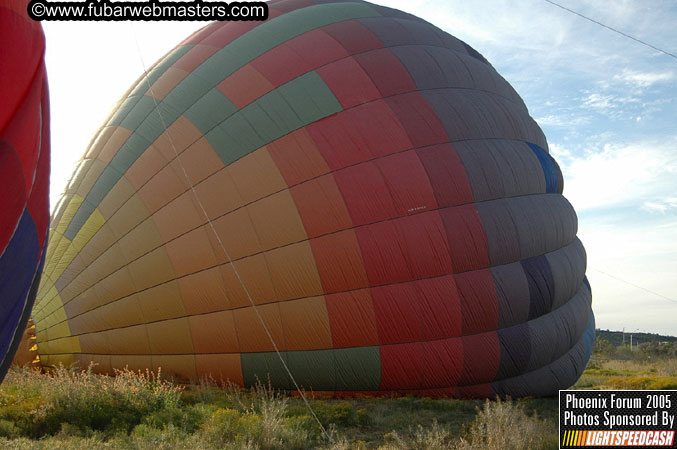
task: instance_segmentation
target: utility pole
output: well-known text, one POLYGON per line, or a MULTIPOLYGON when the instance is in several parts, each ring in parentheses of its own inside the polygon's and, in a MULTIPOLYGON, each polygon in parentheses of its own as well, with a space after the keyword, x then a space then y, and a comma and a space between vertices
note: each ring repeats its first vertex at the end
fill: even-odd
POLYGON ((622 346, 626 345, 625 344, 625 327, 623 328, 622 341, 622 346))

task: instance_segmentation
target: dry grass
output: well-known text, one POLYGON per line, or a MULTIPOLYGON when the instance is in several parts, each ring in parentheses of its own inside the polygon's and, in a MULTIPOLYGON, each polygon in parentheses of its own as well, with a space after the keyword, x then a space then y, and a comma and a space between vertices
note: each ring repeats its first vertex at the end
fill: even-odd
POLYGON ((652 390, 677 389, 677 359, 671 358, 651 361, 598 360, 588 366, 574 387, 584 389, 647 389, 652 390))
POLYGON ((467 435, 456 444, 455 448, 459 450, 475 449, 502 450, 542 449, 557 448, 558 441, 557 426, 554 422, 541 419, 535 415, 527 415, 522 405, 513 401, 502 401, 498 400, 494 402, 487 401, 475 420, 470 426, 467 435))
POLYGON ((276 449, 292 448, 306 448, 321 438, 318 431, 313 432, 313 424, 302 418, 287 416, 290 398, 282 395, 270 387, 259 384, 250 391, 243 391, 237 388, 233 388, 227 391, 227 395, 235 408, 220 408, 213 412, 203 425, 201 430, 206 440, 216 448, 225 448, 233 444, 238 448, 276 449))
POLYGON ((176 449, 364 449, 368 448, 397 449, 490 448, 500 438, 501 448, 542 448, 556 422, 553 412, 554 399, 486 402, 405 397, 385 398, 357 398, 348 400, 310 399, 311 405, 330 435, 328 440, 301 400, 260 385, 253 389, 245 389, 204 380, 201 386, 185 389, 163 379, 159 373, 122 371, 115 378, 94 374, 91 367, 82 371, 60 368, 48 375, 24 369, 12 369, 0 389, 0 448, 33 449, 129 449, 153 450, 176 449), (535 409, 551 416, 549 422, 533 415, 535 409))
POLYGON ((677 359, 672 358, 670 359, 652 361, 639 361, 607 360, 603 360, 599 362, 600 369, 621 372, 626 372, 634 374, 644 373, 667 377, 673 376, 677 376, 677 359))
POLYGON ((179 406, 182 388, 162 379, 160 372, 137 373, 127 370, 117 371, 115 378, 94 374, 91 366, 84 370, 74 370, 58 367, 47 375, 31 369, 14 369, 9 372, 0 390, 0 423, 12 422, 13 427, 0 427, 0 434, 9 437, 21 436, 36 437, 58 433, 65 426, 69 433, 83 435, 96 431, 112 434, 121 431, 129 432, 145 416, 157 410, 174 409, 179 406))
POLYGON ((403 436, 396 431, 394 431, 386 435, 386 444, 379 447, 380 450, 394 450, 398 449, 415 450, 439 450, 451 448, 457 439, 450 433, 448 429, 439 425, 435 420, 430 427, 424 427, 419 424, 409 437, 403 436))
POLYGON ((525 410, 523 402, 509 400, 486 401, 473 421, 466 425, 466 431, 460 436, 452 434, 447 427, 440 425, 435 421, 428 427, 418 426, 406 436, 394 430, 386 436, 386 444, 379 447, 380 450, 436 450, 449 449, 464 450, 475 449, 498 450, 517 450, 557 448, 558 437, 556 423, 541 419, 536 415, 529 415, 525 410))
MULTIPOLYGON (((488 401, 402 397, 379 398, 362 397, 340 400, 315 398, 309 393, 310 404, 331 437, 326 437, 306 406, 298 397, 289 396, 264 385, 246 389, 208 379, 191 388, 184 388, 162 378, 161 373, 120 371, 115 378, 94 374, 91 367, 84 370, 59 368, 47 375, 26 369, 11 369, 0 389, 0 449, 136 449, 145 450, 196 449, 297 449, 318 448, 339 450, 377 448, 384 450, 399 449, 534 449, 557 448, 557 425, 558 407, 556 398, 539 398, 499 401, 488 401)), ((657 389, 677 388, 677 358, 636 361, 603 360, 599 358, 592 360, 575 387, 592 389, 607 388, 657 389)))

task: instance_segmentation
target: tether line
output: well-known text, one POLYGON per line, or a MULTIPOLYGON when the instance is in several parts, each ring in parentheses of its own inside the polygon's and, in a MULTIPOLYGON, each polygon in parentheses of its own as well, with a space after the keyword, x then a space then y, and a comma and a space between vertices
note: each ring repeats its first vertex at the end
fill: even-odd
POLYGON ((195 189, 194 185, 190 177, 181 161, 179 154, 160 109, 151 84, 149 79, 147 70, 138 41, 133 22, 129 22, 133 31, 134 39, 139 57, 144 73, 144 78, 149 87, 150 92, 163 128, 167 136, 176 158, 189 185, 192 193, 220 246, 227 258, 229 263, 233 270, 255 313, 264 329, 277 355, 303 401, 320 427, 322 433, 327 440, 331 442, 331 437, 319 419, 293 375, 283 357, 271 333, 259 311, 251 295, 225 246, 222 241, 195 189))

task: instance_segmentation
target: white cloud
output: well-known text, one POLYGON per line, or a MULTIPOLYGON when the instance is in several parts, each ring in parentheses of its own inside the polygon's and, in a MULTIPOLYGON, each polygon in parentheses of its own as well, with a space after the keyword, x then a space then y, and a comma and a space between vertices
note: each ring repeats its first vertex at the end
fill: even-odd
POLYGON ((677 335, 677 326, 673 319, 677 310, 677 304, 662 297, 677 299, 677 286, 674 282, 674 275, 677 271, 677 202, 674 192, 677 169, 677 135, 662 141, 646 140, 621 144, 617 142, 589 148, 582 152, 575 152, 559 144, 550 145, 551 151, 558 157, 565 176, 565 195, 579 212, 579 236, 585 245, 588 258, 588 274, 593 290, 593 307, 599 327, 613 329, 626 328, 677 335))
POLYGON ((565 178, 565 195, 578 210, 636 205, 640 206, 647 201, 652 201, 657 198, 667 198, 674 192, 675 178, 677 171, 677 136, 664 142, 645 141, 626 144, 605 144, 600 148, 589 148, 580 156, 563 158, 560 162, 565 178))
POLYGON ((581 115, 563 114, 550 114, 540 117, 535 117, 534 119, 541 127, 545 126, 564 127, 572 127, 579 126, 585 124, 589 122, 589 117, 581 115))
POLYGON ((657 212, 663 214, 669 211, 673 210, 677 210, 677 197, 670 197, 663 200, 659 200, 645 201, 642 205, 643 209, 649 212, 657 212))
POLYGON ((640 87, 648 87, 657 83, 671 81, 675 79, 675 73, 671 71, 661 72, 643 72, 624 69, 622 73, 616 75, 612 78, 640 87))
POLYGON ((598 327, 619 330, 625 328, 677 335, 677 325, 674 320, 677 309, 677 304, 664 298, 677 299, 677 286, 674 282, 674 275, 677 271, 677 222, 673 221, 657 224, 636 223, 628 222, 622 218, 583 216, 579 222, 579 235, 585 246, 588 257, 588 276, 593 290, 593 306, 598 327))
POLYGON ((594 93, 589 95, 583 99, 583 104, 588 107, 599 109, 606 109, 610 108, 615 107, 613 95, 603 95, 596 93, 594 93))
POLYGON ((551 155, 555 158, 555 160, 561 163, 564 161, 568 160, 573 156, 570 150, 559 144, 555 143, 549 143, 549 151, 551 155))
POLYGON ((631 95, 621 96, 609 93, 604 94, 600 93, 588 93, 588 95, 580 99, 583 107, 592 108, 598 110, 603 113, 608 113, 612 110, 618 109, 629 104, 640 104, 640 99, 636 96, 640 92, 632 92, 631 95))
POLYGON ((648 201, 643 203, 642 208, 650 212, 657 212, 664 213, 667 211, 668 207, 665 203, 648 201))

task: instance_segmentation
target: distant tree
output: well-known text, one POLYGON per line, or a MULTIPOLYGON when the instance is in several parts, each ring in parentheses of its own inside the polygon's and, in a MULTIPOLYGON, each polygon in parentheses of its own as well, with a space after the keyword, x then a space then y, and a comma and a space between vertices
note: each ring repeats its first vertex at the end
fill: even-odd
POLYGON ((672 358, 677 357, 677 347, 674 342, 667 342, 653 341, 640 344, 638 347, 638 357, 645 359, 672 358))
POLYGON ((593 349, 593 353, 597 356, 609 358, 614 356, 616 352, 616 347, 611 344, 607 339, 597 336, 593 349))

